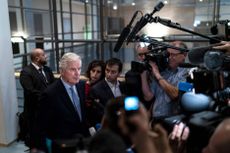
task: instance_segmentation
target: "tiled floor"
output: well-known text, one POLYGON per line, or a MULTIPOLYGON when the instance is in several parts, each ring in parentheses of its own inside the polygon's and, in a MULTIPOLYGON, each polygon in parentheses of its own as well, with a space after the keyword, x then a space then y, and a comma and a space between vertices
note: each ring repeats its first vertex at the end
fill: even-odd
POLYGON ((28 149, 29 148, 25 146, 23 142, 15 142, 9 146, 5 147, 0 147, 0 153, 29 153, 28 149))

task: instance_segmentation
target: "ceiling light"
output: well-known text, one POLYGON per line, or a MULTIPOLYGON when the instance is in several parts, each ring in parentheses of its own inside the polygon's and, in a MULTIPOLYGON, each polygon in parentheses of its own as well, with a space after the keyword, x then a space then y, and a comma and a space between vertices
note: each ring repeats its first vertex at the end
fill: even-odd
POLYGON ((168 1, 166 0, 164 2, 164 4, 168 4, 168 1))
POLYGON ((117 4, 114 4, 113 6, 113 10, 117 10, 118 9, 117 4))
POLYGON ((135 2, 132 2, 132 6, 135 6, 136 5, 135 2))

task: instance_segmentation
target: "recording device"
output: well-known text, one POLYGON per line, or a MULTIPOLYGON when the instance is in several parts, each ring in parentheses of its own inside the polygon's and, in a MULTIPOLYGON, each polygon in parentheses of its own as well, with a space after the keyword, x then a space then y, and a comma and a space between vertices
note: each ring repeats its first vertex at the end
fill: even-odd
POLYGON ((136 126, 128 120, 129 117, 137 113, 138 113, 139 107, 140 107, 140 103, 138 97, 134 96, 128 96, 130 97, 126 97, 124 100, 124 108, 126 116, 126 124, 131 132, 135 132, 136 130, 136 126))
POLYGON ((227 102, 230 97, 230 92, 229 88, 230 84, 228 80, 230 79, 229 68, 229 57, 225 55, 222 51, 214 49, 213 48, 216 44, 205 47, 193 48, 188 53, 188 58, 189 62, 187 66, 198 66, 191 71, 190 70, 190 74, 187 78, 187 81, 193 86, 193 90, 182 94, 179 99, 181 108, 183 110, 183 114, 163 119, 162 124, 169 127, 173 127, 175 118, 178 120, 183 121, 190 127, 191 134, 188 140, 188 153, 197 153, 201 152, 202 148, 207 144, 212 133, 217 125, 226 117, 230 117, 230 106, 228 102, 227 102), (201 137, 202 135, 202 139, 198 139, 201 137))
POLYGON ((153 18, 152 15, 157 12, 161 10, 164 6, 164 3, 160 1, 154 8, 154 9, 150 14, 146 14, 142 17, 141 18, 136 24, 132 30, 130 34, 127 39, 127 43, 125 44, 129 45, 127 44, 134 39, 136 35, 148 22, 152 22, 153 18))
POLYGON ((142 73, 145 70, 151 71, 151 66, 149 65, 149 61, 155 62, 158 67, 159 71, 161 72, 167 68, 168 64, 168 60, 169 54, 168 55, 167 51, 161 51, 151 52, 150 50, 150 53, 147 53, 146 56, 145 60, 143 62, 139 62, 133 61, 131 63, 131 70, 134 72, 142 73))
POLYGON ((131 97, 126 97, 124 100, 124 109, 127 115, 131 115, 135 113, 137 113, 137 110, 138 112, 140 106, 138 97, 134 96, 129 96, 131 97))
POLYGON ((118 52, 122 45, 128 35, 129 35, 132 24, 136 17, 138 13, 138 11, 136 11, 133 16, 130 22, 122 31, 114 48, 114 52, 118 52))
POLYGON ((149 43, 148 48, 149 52, 145 54, 145 58, 143 62, 139 62, 133 61, 131 63, 131 70, 134 72, 142 73, 145 70, 151 71, 151 66, 149 65, 149 61, 155 62, 158 67, 160 72, 166 69, 168 65, 168 62, 169 54, 166 49, 169 48, 176 48, 180 49, 180 48, 169 45, 158 41, 152 38, 145 35, 141 35, 143 36, 138 36, 137 39, 142 42, 146 42, 149 43))

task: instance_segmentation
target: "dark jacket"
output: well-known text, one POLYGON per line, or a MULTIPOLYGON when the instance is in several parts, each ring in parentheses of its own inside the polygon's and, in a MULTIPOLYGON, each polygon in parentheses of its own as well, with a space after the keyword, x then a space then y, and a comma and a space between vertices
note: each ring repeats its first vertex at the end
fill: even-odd
POLYGON ((20 82, 24 90, 24 111, 27 113, 34 113, 37 107, 37 102, 41 94, 41 92, 47 88, 47 86, 53 83, 55 79, 51 69, 49 67, 45 66, 44 66, 43 70, 46 75, 46 76, 48 83, 44 81, 44 80, 38 70, 31 64, 27 65, 29 66, 24 67, 20 74, 20 82))
POLYGON ((82 120, 81 122, 78 115, 75 109, 69 96, 60 78, 45 90, 41 97, 39 110, 37 122, 38 129, 37 142, 37 147, 43 149, 45 142, 45 138, 48 138, 54 141, 59 140, 73 139, 79 134, 85 136, 89 136, 85 115, 85 107, 84 82, 79 82, 76 86, 77 91, 79 96, 81 106, 82 120))

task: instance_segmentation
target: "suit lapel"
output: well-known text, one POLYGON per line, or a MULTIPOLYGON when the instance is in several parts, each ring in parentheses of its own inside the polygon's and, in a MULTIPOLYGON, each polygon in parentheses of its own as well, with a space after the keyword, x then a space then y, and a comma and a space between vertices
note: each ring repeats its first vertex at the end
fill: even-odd
POLYGON ((45 81, 41 76, 41 75, 37 69, 31 64, 30 65, 31 69, 36 77, 47 87, 47 83, 45 81))
POLYGON ((114 98, 113 92, 112 91, 108 84, 105 80, 103 80, 103 84, 105 93, 105 96, 109 97, 109 100, 112 96, 114 98))

